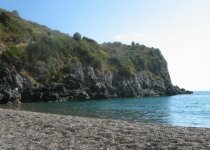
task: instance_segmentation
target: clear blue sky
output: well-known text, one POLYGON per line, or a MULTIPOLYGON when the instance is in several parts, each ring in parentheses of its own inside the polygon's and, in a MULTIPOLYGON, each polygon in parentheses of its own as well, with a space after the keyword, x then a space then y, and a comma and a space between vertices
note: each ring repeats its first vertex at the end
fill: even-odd
POLYGON ((17 10, 22 18, 36 22, 71 35, 77 31, 84 35, 94 39, 101 43, 111 41, 120 41, 124 43, 129 43, 133 41, 152 47, 156 47, 160 49, 168 62, 169 69, 172 81, 176 85, 193 90, 210 90, 210 73, 209 69, 210 65, 210 10, 210 0, 59 0, 0 0, 0 7, 9 10, 17 10))

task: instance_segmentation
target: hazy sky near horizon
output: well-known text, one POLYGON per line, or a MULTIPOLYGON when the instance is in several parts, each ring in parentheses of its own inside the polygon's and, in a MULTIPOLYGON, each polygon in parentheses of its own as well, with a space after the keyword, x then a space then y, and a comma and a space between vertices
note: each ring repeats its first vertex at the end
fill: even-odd
POLYGON ((167 61, 172 82, 176 85, 191 90, 210 90, 210 22, 210 0, 60 0, 62 1, 54 0, 0 0, 0 7, 7 10, 17 10, 22 18, 36 22, 71 35, 76 32, 79 32, 83 35, 94 39, 100 43, 106 42, 119 41, 129 44, 133 41, 152 47, 159 48, 167 61))

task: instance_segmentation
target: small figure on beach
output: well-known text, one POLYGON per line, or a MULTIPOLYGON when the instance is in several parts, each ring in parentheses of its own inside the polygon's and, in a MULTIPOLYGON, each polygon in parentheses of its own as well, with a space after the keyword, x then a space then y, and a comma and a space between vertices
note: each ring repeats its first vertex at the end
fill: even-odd
POLYGON ((21 104, 20 97, 16 97, 16 100, 15 98, 13 105, 14 103, 14 109, 16 110, 20 109, 21 104))
POLYGON ((16 96, 13 102, 13 108, 16 110, 20 109, 21 103, 21 97, 22 96, 18 95, 19 89, 17 87, 14 89, 15 93, 19 96, 16 96))

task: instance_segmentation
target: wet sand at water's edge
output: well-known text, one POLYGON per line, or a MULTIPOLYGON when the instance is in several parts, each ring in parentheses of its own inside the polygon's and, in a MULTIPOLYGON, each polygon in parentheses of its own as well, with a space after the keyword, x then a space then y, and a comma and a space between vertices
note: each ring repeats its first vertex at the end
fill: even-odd
POLYGON ((197 128, 177 127, 139 123, 130 123, 123 121, 119 121, 104 119, 99 119, 67 116, 32 112, 0 109, 0 149, 10 149, 15 150, 32 149, 36 150, 49 149, 56 149, 60 150, 65 149, 117 149, 121 150, 126 149, 210 149, 210 128, 197 128))

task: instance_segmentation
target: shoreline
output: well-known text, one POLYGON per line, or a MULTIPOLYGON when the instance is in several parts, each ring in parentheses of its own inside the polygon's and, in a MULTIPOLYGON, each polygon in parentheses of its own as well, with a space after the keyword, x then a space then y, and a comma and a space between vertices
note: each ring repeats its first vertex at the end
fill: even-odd
POLYGON ((141 123, 131 123, 124 121, 105 119, 100 119, 80 117, 59 115, 55 114, 31 112, 25 111, 2 109, 0 107, 0 117, 1 121, 0 126, 0 149, 72 149, 181 149, 210 149, 210 128, 184 127, 177 127, 166 125, 161 125, 141 123))

